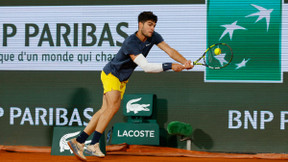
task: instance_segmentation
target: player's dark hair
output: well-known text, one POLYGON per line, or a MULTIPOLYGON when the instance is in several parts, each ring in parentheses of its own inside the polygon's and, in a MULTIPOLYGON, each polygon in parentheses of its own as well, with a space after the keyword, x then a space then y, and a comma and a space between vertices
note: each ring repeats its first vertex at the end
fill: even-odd
POLYGON ((153 21, 153 22, 157 23, 157 16, 152 13, 154 12, 149 11, 145 11, 141 13, 140 13, 138 17, 138 22, 140 22, 144 23, 149 20, 153 21))

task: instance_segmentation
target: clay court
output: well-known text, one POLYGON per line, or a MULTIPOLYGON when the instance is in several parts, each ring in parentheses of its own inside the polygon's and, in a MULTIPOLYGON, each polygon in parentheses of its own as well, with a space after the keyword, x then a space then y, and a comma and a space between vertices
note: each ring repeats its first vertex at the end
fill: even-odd
MULTIPOLYGON (((270 162, 281 161, 279 160, 257 159, 244 159, 222 158, 203 158, 181 157, 175 157, 143 156, 121 155, 110 155, 108 154, 105 158, 89 157, 88 156, 88 160, 89 162, 96 161, 115 161, 119 162, 136 161, 140 162, 145 161, 150 161, 148 162, 156 161, 160 161, 173 162, 177 161, 186 162, 190 161, 197 162, 205 162, 209 161, 218 162, 239 162, 243 161, 248 162, 270 162)), ((48 153, 28 153, 10 152, 0 151, 0 160, 3 162, 13 162, 17 161, 26 162, 34 162, 38 161, 45 162, 64 162, 62 161, 69 162, 75 162, 80 161, 73 156, 52 156, 48 153)))
MULTIPOLYGON (((155 161, 161 161, 172 162, 179 161, 184 162, 188 161, 199 162, 207 161, 220 162, 238 162, 242 161, 249 162, 265 162, 284 161, 288 160, 288 155, 284 154, 248 154, 218 153, 214 153, 195 151, 189 151, 181 149, 150 146, 132 145, 123 144, 121 145, 106 146, 107 154, 105 158, 100 158, 88 156, 87 158, 89 162, 96 161, 115 161, 119 162, 124 161, 139 161, 137 162, 148 161, 150 162, 155 161)), ((37 161, 46 162, 50 161, 57 162, 70 162, 74 162, 80 161, 74 156, 59 156, 51 155, 51 147, 43 147, 21 146, 0 146, 0 161, 7 162, 13 162, 17 161, 26 162, 32 162, 37 161)))

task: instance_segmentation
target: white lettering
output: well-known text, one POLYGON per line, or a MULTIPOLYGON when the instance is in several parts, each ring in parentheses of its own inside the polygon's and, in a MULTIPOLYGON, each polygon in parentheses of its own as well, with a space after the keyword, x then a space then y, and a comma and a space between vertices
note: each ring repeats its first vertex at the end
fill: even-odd
POLYGON ((122 134, 120 130, 118 130, 117 135, 119 137, 143 137, 147 138, 145 137, 154 138, 155 136, 155 130, 131 130, 127 131, 129 130, 124 130, 122 134))
POLYGON ((49 108, 49 126, 53 126, 53 108, 49 108))
POLYGON ((45 119, 46 115, 47 117, 47 113, 46 109, 40 107, 36 107, 35 110, 35 125, 39 125, 39 118, 40 118, 44 126, 45 125, 46 127, 47 123, 45 119), (42 115, 39 116, 41 110, 42 114, 42 115))
POLYGON ((33 119, 29 108, 27 106, 26 108, 23 115, 22 119, 20 123, 20 125, 24 125, 24 122, 27 121, 31 124, 29 125, 34 125, 33 119))
MULTIPOLYGON (((273 121, 274 117, 274 114, 270 111, 258 111, 253 111, 253 115, 249 110, 245 110, 243 114, 245 114, 244 115, 241 122, 241 118, 242 114, 240 111, 236 110, 229 110, 228 120, 229 118, 228 124, 228 128, 231 129, 238 129, 242 127, 242 121, 244 124, 244 129, 249 129, 249 124, 251 124, 252 128, 253 129, 257 129, 257 126, 260 125, 260 129, 263 130, 265 129, 265 125, 270 122, 273 121), (235 123, 236 121, 236 125, 234 125, 235 123)), ((285 118, 285 114, 288 114, 288 110, 287 113, 281 113, 281 129, 284 129, 284 123, 288 123, 288 118, 286 121, 285 118)))
POLYGON ((248 129, 248 122, 249 120, 251 124, 254 129, 257 129, 257 111, 253 111, 253 119, 249 111, 244 111, 244 129, 248 129))
POLYGON ((126 130, 125 130, 123 134, 123 136, 129 137, 128 136, 128 134, 126 130))
POLYGON ((285 130, 285 123, 288 123, 288 119, 285 118, 285 117, 288 113, 288 111, 281 111, 280 127, 280 130, 285 130))
POLYGON ((140 131, 140 137, 145 137, 145 135, 143 131, 140 131))
MULTIPOLYGON (((139 137, 140 135, 140 133, 137 129, 134 133, 134 137, 139 137)), ((141 132, 142 134, 142 131, 141 132)))
POLYGON ((123 137, 123 135, 121 135, 119 130, 118 129, 117 136, 119 137, 123 137))
MULTIPOLYGON (((65 108, 55 108, 51 107, 48 109, 41 107, 35 107, 35 117, 33 109, 26 107, 24 111, 20 110, 22 109, 18 107, 10 107, 10 125, 15 125, 16 119, 19 118, 19 123, 16 124, 24 125, 26 121, 27 122, 31 125, 35 125, 52 126, 55 124, 57 126, 63 126, 67 125, 71 126, 72 124, 76 122, 78 126, 82 126, 83 125, 87 126, 89 124, 86 122, 82 122, 83 119, 81 119, 81 113, 83 113, 83 116, 87 119, 89 120, 93 117, 89 114, 93 113, 93 108, 87 108, 82 111, 84 112, 79 112, 78 108, 74 108, 72 114, 68 116, 68 110, 65 108), (33 112, 33 117, 32 115, 33 112)), ((3 113, 4 115, 4 111, 3 109, 3 113)), ((0 114, 1 116, 1 112, 0 110, 0 114)))
POLYGON ((263 129, 264 131, 265 127, 265 123, 267 122, 271 122, 273 120, 274 116, 274 114, 272 112, 268 111, 261 111, 260 120, 260 129, 263 129), (268 118, 265 118, 265 115, 268 115, 268 118))
POLYGON ((16 107, 11 107, 10 110, 10 125, 14 125, 14 120, 15 118, 19 118, 21 116, 22 112, 20 108, 16 107), (16 115, 15 112, 15 111, 17 111, 16 115))
POLYGON ((67 124, 68 122, 67 114, 67 110, 64 108, 56 108, 56 125, 59 126, 63 126, 67 124), (60 122, 61 118, 64 120, 62 123, 60 122), (63 113, 64 114, 61 114, 61 110, 63 113))
POLYGON ((151 131, 150 133, 150 137, 153 138, 155 137, 154 132, 155 134, 155 131, 151 131))
MULTIPOLYGON (((85 118, 89 120, 90 121, 92 117, 92 116, 88 114, 88 112, 92 112, 93 114, 93 108, 86 108, 83 113, 85 118)), ((83 124, 85 126, 89 125, 88 124, 88 123, 84 121, 83 124)))
POLYGON ((72 115, 71 116, 70 123, 69 121, 69 126, 71 126, 73 122, 77 122, 79 126, 82 126, 82 124, 80 116, 77 108, 76 107, 73 111, 72 115))
POLYGON ((1 106, 0 109, 0 117, 4 116, 4 110, 1 106))
POLYGON ((133 137, 133 134, 130 134, 134 132, 130 130, 129 132, 128 130, 129 137, 133 137))
POLYGON ((242 121, 240 120, 241 114, 241 112, 236 110, 229 110, 229 115, 228 128, 231 129, 237 129, 241 127, 242 125, 242 121), (237 122, 237 124, 235 125, 233 125, 233 122, 237 122), (236 114, 236 117, 234 117, 234 114, 236 114))

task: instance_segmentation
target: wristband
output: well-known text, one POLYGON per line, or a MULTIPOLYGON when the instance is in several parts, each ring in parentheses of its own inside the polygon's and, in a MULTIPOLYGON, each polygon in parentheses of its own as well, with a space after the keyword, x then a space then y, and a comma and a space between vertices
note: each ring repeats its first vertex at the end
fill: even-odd
POLYGON ((163 63, 162 65, 163 71, 166 71, 172 69, 172 63, 163 63))

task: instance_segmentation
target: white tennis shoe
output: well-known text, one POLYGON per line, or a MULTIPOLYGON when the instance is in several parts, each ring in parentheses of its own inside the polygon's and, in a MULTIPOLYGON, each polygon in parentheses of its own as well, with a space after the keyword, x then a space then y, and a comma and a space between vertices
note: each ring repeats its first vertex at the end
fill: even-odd
POLYGON ((93 145, 88 145, 86 149, 85 148, 85 153, 86 153, 93 156, 101 157, 105 157, 105 156, 100 149, 99 144, 100 143, 97 143, 93 145))

